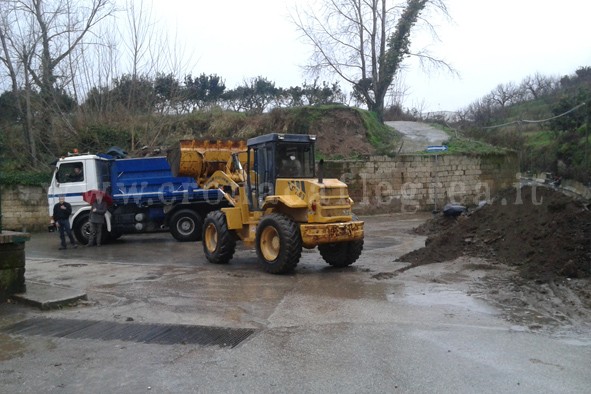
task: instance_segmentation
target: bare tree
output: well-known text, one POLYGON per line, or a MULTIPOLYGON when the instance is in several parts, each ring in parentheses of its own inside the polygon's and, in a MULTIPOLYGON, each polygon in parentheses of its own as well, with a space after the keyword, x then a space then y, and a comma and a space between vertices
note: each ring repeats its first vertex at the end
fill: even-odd
POLYGON ((18 90, 17 73, 15 64, 13 60, 13 54, 10 49, 12 44, 8 35, 10 26, 12 22, 10 16, 11 12, 6 3, 0 3, 0 42, 2 46, 2 55, 0 56, 0 60, 6 68, 10 78, 12 91, 13 93, 17 93, 18 90))
POLYGON ((133 104, 150 99, 156 100, 154 108, 159 110, 160 115, 168 112, 180 112, 183 106, 179 104, 182 98, 182 90, 178 81, 185 72, 183 49, 177 46, 177 40, 171 41, 165 28, 161 25, 153 11, 151 1, 126 0, 126 13, 127 23, 119 26, 120 32, 123 37, 125 57, 128 61, 128 73, 131 77, 131 84, 128 93, 127 109, 132 133, 132 147, 138 143, 152 145, 160 135, 166 122, 166 118, 150 113, 148 125, 144 121, 142 126, 136 125, 137 121, 133 104), (145 88, 146 79, 153 81, 154 88, 158 88, 158 94, 151 97, 145 96, 152 93, 145 88))
POLYGON ((21 4, 24 10, 34 15, 37 23, 30 29, 38 32, 38 37, 42 50, 38 57, 37 68, 30 68, 31 76, 39 88, 41 98, 45 104, 42 113, 42 118, 45 122, 47 135, 52 135, 52 112, 60 112, 56 95, 59 76, 55 72, 56 68, 71 54, 93 27, 112 12, 111 0, 63 0, 55 2, 44 0, 20 0, 21 4))
POLYGON ((411 35, 415 24, 421 21, 434 31, 427 19, 423 17, 425 11, 431 7, 447 15, 447 10, 443 0, 407 0, 403 3, 396 3, 386 0, 323 0, 320 12, 307 11, 297 8, 292 16, 293 21, 313 47, 313 54, 307 70, 315 75, 328 69, 353 86, 355 95, 382 119, 386 95, 407 57, 416 56, 433 64, 451 70, 448 64, 423 52, 412 52, 411 47, 411 35))
POLYGON ((527 97, 530 97, 534 99, 538 99, 542 96, 547 95, 554 91, 558 83, 557 78, 549 77, 543 75, 539 73, 537 73, 532 76, 531 75, 524 78, 520 85, 520 89, 527 93, 527 97))
POLYGON ((19 11, 18 3, 7 1, 0 3, 0 40, 2 47, 2 54, 0 58, 10 78, 12 95, 21 118, 25 119, 23 126, 23 138, 30 154, 31 163, 35 166, 37 159, 36 135, 33 125, 31 91, 32 93, 32 83, 30 75, 30 71, 35 51, 37 50, 37 42, 33 32, 23 27, 30 23, 33 17, 23 18, 19 11))
POLYGON ((117 50, 117 44, 120 39, 119 34, 113 28, 113 26, 101 26, 97 33, 101 37, 99 45, 86 46, 82 46, 80 60, 78 63, 79 71, 77 74, 77 86, 81 86, 80 90, 85 98, 80 101, 88 105, 82 105, 82 111, 85 116, 91 116, 104 117, 106 111, 112 111, 111 103, 107 101, 109 95, 89 95, 90 92, 108 88, 111 83, 119 73, 120 54, 117 50))
MULTIPOLYGON (((3 0, 0 9, 2 24, 0 38, 4 55, 3 61, 12 79, 13 89, 24 89, 28 99, 35 86, 42 104, 36 110, 39 114, 37 125, 42 144, 47 147, 53 135, 53 123, 56 115, 61 117, 63 100, 67 95, 66 88, 75 81, 73 73, 77 71, 73 65, 77 63, 75 50, 85 44, 85 39, 99 23, 114 11, 112 0, 3 0)), ((35 133, 30 129, 32 125, 27 123, 31 154, 36 158, 35 133)), ((24 100, 27 104, 26 112, 28 120, 31 114, 30 100, 24 100)), ((77 92, 74 85, 70 91, 77 92)), ((65 102, 74 103, 71 98, 65 102)))
POLYGON ((513 104, 519 95, 519 90, 514 83, 508 83, 506 84, 499 84, 496 88, 492 90, 490 94, 490 98, 492 102, 496 104, 502 108, 504 108, 508 105, 513 104))

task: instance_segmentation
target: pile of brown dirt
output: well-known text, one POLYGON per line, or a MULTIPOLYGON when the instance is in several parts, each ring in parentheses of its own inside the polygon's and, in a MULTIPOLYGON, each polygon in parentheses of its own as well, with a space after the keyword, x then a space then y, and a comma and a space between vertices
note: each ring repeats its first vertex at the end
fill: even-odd
POLYGON ((406 269, 425 264, 453 260, 464 255, 478 257, 519 267, 520 274, 525 278, 545 281, 560 277, 584 278, 591 276, 591 212, 584 204, 549 188, 538 186, 527 186, 518 190, 514 188, 503 191, 492 202, 466 216, 462 216, 455 219, 436 217, 418 229, 418 233, 431 234, 427 239, 425 247, 402 256, 398 260, 412 263, 406 269))

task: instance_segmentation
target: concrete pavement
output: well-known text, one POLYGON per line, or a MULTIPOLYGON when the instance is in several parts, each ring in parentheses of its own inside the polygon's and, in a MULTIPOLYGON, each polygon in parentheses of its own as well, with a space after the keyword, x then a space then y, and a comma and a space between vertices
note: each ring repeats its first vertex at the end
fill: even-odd
POLYGON ((348 269, 332 269, 321 260, 317 251, 305 251, 294 274, 279 276, 264 274, 257 265, 254 252, 239 249, 230 265, 215 266, 204 261, 200 243, 179 244, 166 234, 122 238, 120 242, 98 248, 57 251, 58 242, 48 234, 35 234, 27 246, 27 280, 83 290, 89 297, 70 306, 45 311, 18 304, 0 304, 0 391, 20 393, 177 392, 259 392, 263 393, 294 392, 364 393, 387 392, 424 393, 450 392, 469 393, 525 392, 587 392, 591 379, 587 372, 591 351, 590 332, 576 332, 565 327, 564 332, 537 332, 504 320, 501 312, 479 297, 475 284, 486 271, 460 269, 461 262, 428 265, 396 275, 395 270, 406 265, 395 258, 425 242, 409 230, 425 220, 425 215, 398 215, 367 218, 367 244, 360 261, 348 269), (159 329, 168 324, 171 332, 181 327, 195 327, 252 330, 252 334, 234 347, 178 341, 167 345, 113 338, 115 333, 139 329, 159 329), (79 339, 69 335, 12 333, 6 328, 25 322, 38 323, 51 318, 51 323, 100 322, 105 330, 79 339))

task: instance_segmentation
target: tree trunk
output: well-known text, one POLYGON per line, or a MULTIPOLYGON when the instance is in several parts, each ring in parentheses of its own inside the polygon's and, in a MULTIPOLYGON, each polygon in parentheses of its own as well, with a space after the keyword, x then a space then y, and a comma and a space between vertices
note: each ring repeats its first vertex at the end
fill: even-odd
MULTIPOLYGON (((25 134, 28 140, 30 152, 34 167, 36 165, 38 160, 37 157, 37 152, 35 135, 33 127, 32 113, 31 102, 30 94, 31 90, 30 82, 28 82, 28 76, 27 79, 25 93, 25 113, 26 119, 24 127, 25 127, 25 134)), ((26 71, 24 75, 27 75, 26 71)))

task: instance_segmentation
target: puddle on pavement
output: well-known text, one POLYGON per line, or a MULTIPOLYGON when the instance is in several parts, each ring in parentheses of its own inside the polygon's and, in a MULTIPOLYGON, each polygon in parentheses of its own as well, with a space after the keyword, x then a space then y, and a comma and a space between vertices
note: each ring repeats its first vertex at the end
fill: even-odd
POLYGON ((410 294, 406 293, 402 295, 396 294, 388 294, 388 301, 395 302, 405 302, 412 305, 421 306, 449 306, 486 314, 497 314, 498 312, 495 308, 491 307, 486 302, 470 296, 461 291, 441 288, 432 288, 420 293, 410 294))
POLYGON ((364 240, 364 250, 366 251, 380 249, 387 248, 400 245, 401 241, 398 239, 393 237, 389 238, 385 237, 381 239, 370 238, 364 240))
POLYGON ((385 300, 387 294, 394 292, 399 291, 402 284, 395 284, 383 282, 366 282, 352 277, 350 280, 341 277, 337 280, 326 276, 320 276, 318 277, 307 277, 299 282, 297 288, 297 292, 309 296, 326 297, 347 300, 353 299, 354 300, 370 299, 377 300, 385 300))

